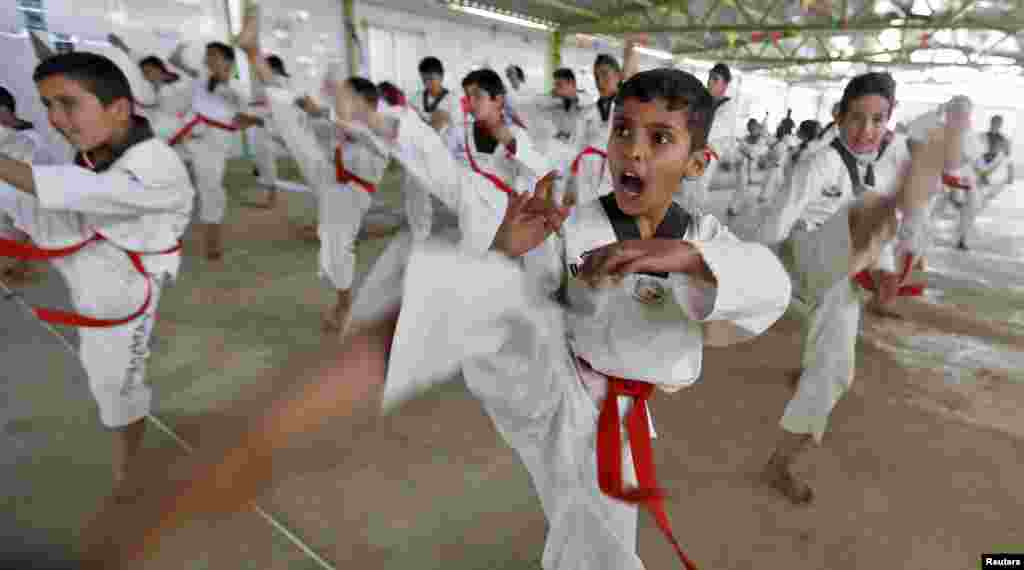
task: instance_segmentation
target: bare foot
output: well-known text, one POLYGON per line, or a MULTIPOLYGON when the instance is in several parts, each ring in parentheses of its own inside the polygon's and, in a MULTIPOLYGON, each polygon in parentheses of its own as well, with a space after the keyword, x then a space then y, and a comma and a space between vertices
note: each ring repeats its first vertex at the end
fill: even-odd
POLYGON ((765 468, 762 474, 762 480, 767 484, 778 491, 793 504, 798 506, 807 505, 813 502, 814 494, 810 486, 793 475, 790 470, 773 458, 765 468))
POLYGON ((903 316, 895 312, 888 309, 887 306, 877 301, 877 299, 873 299, 867 303, 866 308, 870 313, 882 318, 885 318, 897 320, 902 320, 903 316))
POLYGON ((278 203, 276 190, 268 189, 266 192, 266 198, 262 201, 247 201, 243 202, 243 205, 250 208, 259 209, 274 209, 278 203))
POLYGON ((301 238, 307 241, 314 242, 320 242, 318 231, 318 229, 316 225, 311 224, 303 226, 299 229, 299 233, 301 238))

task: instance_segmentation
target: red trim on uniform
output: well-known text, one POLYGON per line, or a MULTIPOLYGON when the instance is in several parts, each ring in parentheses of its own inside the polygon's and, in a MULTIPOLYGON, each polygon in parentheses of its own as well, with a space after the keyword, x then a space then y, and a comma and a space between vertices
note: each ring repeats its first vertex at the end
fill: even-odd
POLYGON ((344 167, 342 154, 340 146, 336 147, 335 156, 336 178, 339 183, 346 184, 354 183, 365 191, 372 194, 377 190, 375 185, 356 175, 344 167))
MULTIPOLYGON (((596 155, 601 157, 603 162, 607 159, 607 153, 593 146, 588 146, 576 156, 571 165, 570 171, 573 176, 578 175, 581 160, 584 156, 591 155, 596 155)), ((602 164, 602 171, 604 166, 604 162, 602 164)))
MULTIPOLYGON (((599 415, 597 437, 597 464, 599 485, 604 495, 632 504, 642 505, 654 518, 659 528, 675 550, 686 570, 697 570, 696 564, 685 554, 674 534, 664 507, 665 492, 658 487, 653 458, 647 402, 653 393, 654 385, 650 383, 630 380, 605 375, 608 381, 608 390, 599 415), (630 448, 639 485, 633 489, 625 489, 622 474, 622 447, 621 422, 618 401, 619 395, 633 398, 633 405, 625 420, 630 448)), ((589 363, 581 359, 582 364, 590 368, 589 363)))
MULTIPOLYGON (((38 307, 31 308, 38 319, 49 323, 90 328, 103 328, 117 326, 129 323, 142 316, 149 308, 152 298, 152 285, 141 259, 141 255, 161 255, 177 253, 182 249, 179 241, 174 247, 159 252, 139 252, 122 249, 129 258, 134 268, 144 277, 146 285, 146 296, 141 306, 129 316, 113 319, 99 319, 72 312, 38 307)), ((9 239, 0 238, 0 256, 16 258, 24 261, 47 260, 69 256, 81 250, 90 243, 108 240, 97 231, 92 237, 78 244, 62 248, 47 249, 9 239)))
POLYGON ((470 144, 471 144, 469 135, 470 127, 465 128, 465 152, 468 160, 473 171, 479 174, 490 181, 498 189, 507 194, 513 194, 514 190, 507 184, 497 176, 492 173, 484 172, 479 166, 473 157, 470 144))
MULTIPOLYGON (((869 270, 864 270, 853 276, 853 281, 862 288, 870 292, 878 293, 878 285, 869 270)), ((897 296, 906 297, 913 297, 922 296, 925 288, 924 284, 909 284, 900 286, 897 292, 897 296)), ((911 258, 907 256, 902 278, 905 279, 910 272, 911 258)))
POLYGON ((210 119, 200 114, 196 114, 191 120, 174 134, 168 142, 169 146, 174 146, 190 134, 197 125, 202 124, 233 132, 239 129, 237 125, 224 123, 210 119))
POLYGON ((943 184, 952 188, 963 190, 971 190, 972 188, 967 182, 964 177, 947 174, 944 173, 942 177, 942 182, 943 184))

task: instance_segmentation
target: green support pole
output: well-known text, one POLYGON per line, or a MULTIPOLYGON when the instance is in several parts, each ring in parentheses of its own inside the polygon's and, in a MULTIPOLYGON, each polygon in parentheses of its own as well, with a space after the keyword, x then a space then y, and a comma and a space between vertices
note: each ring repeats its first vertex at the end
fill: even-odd
POLYGON ((563 36, 561 31, 557 29, 551 33, 549 40, 549 49, 548 68, 546 76, 546 90, 550 91, 554 88, 553 75, 554 71, 561 67, 561 49, 563 40, 563 36))
MULTIPOLYGON (((235 37, 233 33, 233 27, 234 19, 232 15, 230 4, 231 0, 225 0, 223 3, 225 14, 225 20, 227 27, 227 41, 228 45, 234 45, 235 37)), ((252 159, 253 153, 248 142, 248 137, 245 130, 238 133, 240 138, 242 158, 252 159)), ((236 62, 233 74, 234 79, 240 80, 240 70, 236 62)), ((244 19, 244 13, 239 16, 244 19)))
POLYGON ((355 76, 359 74, 359 54, 356 53, 356 47, 352 35, 353 31, 357 30, 354 11, 354 0, 342 0, 343 14, 343 27, 345 36, 346 56, 350 76, 355 76))

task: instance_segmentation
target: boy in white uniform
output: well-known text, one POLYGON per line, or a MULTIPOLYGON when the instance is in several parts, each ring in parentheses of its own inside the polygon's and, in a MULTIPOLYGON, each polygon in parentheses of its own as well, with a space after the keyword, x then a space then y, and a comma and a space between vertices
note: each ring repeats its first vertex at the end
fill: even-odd
MULTIPOLYGON (((444 67, 440 60, 431 56, 420 61, 418 68, 423 87, 414 94, 408 103, 424 122, 428 124, 443 137, 447 135, 448 128, 461 119, 459 97, 444 87, 444 67)), ((402 187, 407 221, 417 240, 425 240, 432 232, 433 206, 430 196, 424 189, 417 188, 407 176, 403 176, 402 187)))
POLYGON ((190 164, 200 198, 199 217, 204 237, 206 258, 212 261, 219 261, 223 255, 222 224, 227 205, 227 196, 223 181, 228 156, 237 140, 237 129, 259 124, 256 120, 242 116, 243 100, 240 87, 232 77, 236 55, 231 47, 219 42, 210 42, 206 47, 204 62, 206 73, 202 75, 182 61, 179 49, 169 60, 193 78, 189 117, 169 141, 172 146, 180 144, 183 157, 190 164))
MULTIPOLYGON (((785 255, 793 275, 797 293, 812 309, 807 319, 801 369, 795 393, 782 418, 783 437, 764 471, 765 480, 796 505, 813 501, 812 489, 792 473, 792 464, 816 442, 820 444, 832 409, 849 389, 855 374, 856 346, 864 289, 871 289, 883 304, 896 296, 920 294, 919 288, 905 284, 911 267, 927 246, 928 202, 940 179, 902 186, 909 153, 905 137, 889 133, 886 129, 895 101, 895 83, 888 74, 870 73, 855 77, 845 88, 836 121, 836 136, 829 145, 799 162, 769 209, 762 230, 762 242, 779 243, 789 235, 785 255), (897 224, 896 211, 902 212, 903 221, 897 224)), ((926 145, 921 149, 921 161, 930 166, 934 149, 926 145)), ((940 143, 937 172, 941 174, 942 150, 940 143)))
POLYGON ((571 187, 575 190, 580 204, 600 197, 587 194, 587 190, 593 190, 609 187, 601 183, 600 178, 607 175, 607 145, 611 128, 611 119, 614 113, 614 102, 621 84, 639 71, 638 57, 634 49, 636 42, 631 36, 626 36, 624 48, 624 69, 611 54, 598 54, 593 66, 593 71, 599 94, 599 98, 593 104, 586 106, 580 118, 582 135, 581 144, 573 149, 575 153, 568 167, 571 187))
MULTIPOLYGON (((358 401, 375 400, 386 373, 382 400, 387 411, 461 365, 469 388, 479 397, 504 438, 516 449, 530 472, 550 526, 542 564, 546 570, 641 570, 644 566, 636 552, 637 503, 648 507, 688 568, 695 568, 673 537, 653 471, 646 401, 655 384, 670 392, 691 384, 700 376, 702 343, 728 343, 758 335, 780 317, 788 304, 789 280, 778 261, 764 246, 736 241, 711 215, 690 216, 672 203, 672 194, 687 175, 697 175, 704 164, 704 136, 712 98, 696 78, 677 70, 657 70, 636 75, 622 87, 608 159, 614 193, 584 205, 570 217, 568 207, 555 207, 549 178, 533 196, 515 194, 491 242, 494 252, 485 257, 457 253, 438 246, 416 247, 405 269, 401 250, 410 248, 412 239, 397 240, 368 278, 366 299, 358 313, 381 322, 350 337, 344 349, 347 364, 365 375, 352 386, 327 387, 328 370, 319 371, 296 398, 274 406, 242 444, 217 460, 200 459, 187 490, 174 483, 157 507, 132 518, 131 537, 119 534, 118 555, 140 556, 167 529, 192 512, 212 508, 234 508, 265 485, 273 449, 280 449, 291 435, 314 428, 325 416, 350 414, 358 401), (229 472, 241 475, 238 485, 210 501, 211 483, 229 472), (387 317, 395 300, 391 293, 403 295, 400 318, 387 317), (746 287, 751 272, 758 274, 759 287, 746 287), (630 442, 619 439, 623 424, 628 426, 630 442), (299 425, 295 414, 301 405, 306 423, 299 425), (551 235, 569 215, 560 236, 551 235)), ((467 193, 478 191, 476 179, 448 160, 433 169, 439 181, 467 193)), ((398 141, 432 155, 437 141, 412 137, 399 126, 398 141)))
MULTIPOLYGON (((338 140, 336 129, 323 130, 324 138, 312 136, 303 120, 304 111, 296 105, 296 94, 281 85, 269 62, 259 54, 259 6, 250 6, 247 11, 245 26, 239 38, 239 47, 244 50, 256 77, 267 97, 268 112, 275 131, 279 133, 296 159, 304 178, 313 188, 318 200, 318 210, 321 274, 328 278, 337 292, 337 302, 324 314, 323 327, 326 332, 342 332, 347 321, 352 301, 351 287, 354 279, 356 241, 363 218, 371 206, 372 196, 381 180, 390 157, 372 147, 349 140, 338 140)), ((338 99, 354 103, 356 108, 343 111, 365 115, 377 108, 379 96, 376 86, 367 79, 352 77, 338 85, 337 89, 347 90, 353 94, 338 99)))
MULTIPOLYGON (((259 183, 266 191, 266 202, 261 206, 269 208, 275 207, 277 203, 277 192, 276 188, 277 174, 277 150, 279 146, 274 137, 275 133, 264 125, 251 131, 250 136, 253 145, 254 157, 256 163, 259 183)), ((290 84, 290 77, 281 58, 275 55, 270 55, 265 58, 266 64, 273 74, 273 86, 289 91, 293 91, 290 84)), ((253 99, 248 106, 256 116, 266 116, 268 104, 264 83, 256 80, 253 84, 253 99)))
POLYGON ((737 107, 735 101, 726 96, 731 79, 731 69, 723 63, 718 63, 710 70, 707 85, 714 99, 714 103, 708 139, 708 148, 715 154, 702 175, 685 195, 677 193, 677 202, 690 212, 700 212, 706 210, 710 184, 720 166, 721 159, 733 155, 736 142, 735 136, 737 107))
MULTIPOLYGON (((190 82, 183 80, 179 74, 172 70, 158 56, 150 55, 137 61, 143 76, 151 85, 156 99, 146 106, 136 101, 139 112, 148 118, 158 138, 170 140, 179 127, 190 106, 192 86, 190 82)), ((135 54, 119 36, 112 34, 108 38, 111 44, 123 51, 128 57, 134 58, 135 54)))
POLYGON ((768 142, 763 133, 763 127, 756 119, 750 118, 747 125, 748 135, 741 140, 738 146, 738 153, 740 157, 738 185, 732 196, 726 213, 730 218, 746 211, 760 191, 756 188, 751 188, 751 180, 753 172, 758 166, 762 158, 768 151, 768 142))
POLYGON ((503 218, 508 194, 526 191, 535 186, 540 177, 557 168, 557 163, 548 159, 548 152, 558 141, 553 141, 546 147, 532 138, 526 130, 508 120, 504 113, 506 91, 500 76, 491 69, 481 69, 469 73, 462 82, 468 101, 469 110, 466 121, 447 130, 446 143, 453 157, 465 168, 470 170, 489 184, 488 199, 495 207, 493 214, 498 221, 503 218))
POLYGON ((33 247, 8 239, 0 242, 4 255, 30 259, 50 259, 66 281, 76 313, 36 309, 36 315, 44 321, 81 326, 79 354, 104 425, 115 431, 114 476, 120 482, 134 467, 152 397, 150 388, 144 383, 149 340, 162 287, 177 272, 180 262, 177 243, 189 220, 194 194, 186 169, 176 154, 162 141, 154 137, 146 119, 133 115, 133 97, 126 77, 113 61, 95 54, 74 52, 51 57, 37 67, 33 76, 53 124, 78 150, 74 165, 31 165, 0 155, 0 212, 12 217, 15 227, 32 237, 33 247))
POLYGON ((958 248, 965 251, 969 249, 969 240, 973 238, 975 221, 978 215, 985 207, 987 203, 1013 182, 1013 164, 1011 156, 1012 142, 1001 133, 1003 118, 996 114, 990 121, 990 130, 977 137, 973 167, 977 175, 975 187, 966 191, 960 207, 960 218, 958 226, 958 248))

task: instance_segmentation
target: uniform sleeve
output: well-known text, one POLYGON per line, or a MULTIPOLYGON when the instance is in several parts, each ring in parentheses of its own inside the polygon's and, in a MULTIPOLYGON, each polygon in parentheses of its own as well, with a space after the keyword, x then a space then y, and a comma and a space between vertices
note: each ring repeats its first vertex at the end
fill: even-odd
POLYGON ((6 138, 0 144, 0 153, 6 154, 10 158, 23 162, 35 163, 34 159, 38 150, 34 140, 28 136, 13 135, 6 138))
POLYGON ((452 156, 459 158, 465 153, 465 147, 466 127, 464 123, 450 125, 444 132, 444 136, 445 142, 452 156))
POLYGON ((813 197, 820 194, 822 189, 830 182, 828 163, 823 155, 815 155, 797 162, 793 167, 790 175, 786 177, 766 210, 759 234, 759 242, 767 244, 775 244, 784 240, 807 207, 813 197))
POLYGON ((524 268, 527 274, 545 295, 552 296, 561 288, 565 271, 564 242, 558 233, 552 235, 538 246, 522 256, 524 268))
MULTIPOLYGON (((523 129, 515 128, 513 131, 515 135, 515 159, 521 164, 526 167, 530 174, 538 178, 542 177, 553 169, 555 165, 547 157, 548 155, 535 145, 531 137, 523 129)), ((497 151, 506 154, 509 150, 503 144, 497 151)))
POLYGON ((326 158, 328 149, 323 148, 317 140, 314 129, 307 128, 303 110, 294 104, 294 93, 287 90, 268 86, 266 90, 268 109, 277 134, 281 136, 289 152, 295 159, 305 181, 318 189, 330 184, 334 181, 332 169, 326 158))
POLYGON ((712 127, 708 136, 708 144, 720 155, 727 152, 735 146, 735 138, 733 132, 735 121, 735 103, 733 99, 720 106, 716 112, 712 127))
POLYGON ((940 126, 942 122, 941 114, 943 111, 943 106, 939 106, 939 108, 923 114, 912 120, 907 127, 907 137, 912 141, 916 143, 922 143, 927 141, 929 131, 940 126))
POLYGON ((548 388, 524 390, 525 383, 551 382, 552 361, 565 351, 565 336, 557 311, 538 294, 518 264, 494 252, 483 257, 472 256, 429 242, 414 248, 404 272, 401 311, 392 345, 383 397, 385 412, 424 390, 450 377, 463 363, 472 360, 483 363, 501 362, 500 371, 485 376, 502 379, 496 386, 471 386, 482 391, 526 392, 542 398, 553 393, 548 388))
POLYGON ((435 196, 457 215, 459 226, 463 234, 463 244, 472 250, 481 253, 488 250, 504 215, 506 197, 494 188, 489 181, 457 163, 446 145, 427 124, 407 113, 401 117, 396 151, 393 155, 418 185, 435 196))
POLYGON ((789 277, 778 258, 766 247, 760 244, 740 241, 726 227, 709 215, 700 221, 705 225, 697 239, 691 241, 715 277, 717 284, 713 287, 702 284, 685 274, 672 274, 674 293, 678 303, 692 320, 705 324, 706 342, 710 344, 731 344, 752 338, 762 333, 782 317, 790 301, 792 284, 789 277))
POLYGON ((33 173, 37 197, 42 208, 54 210, 66 210, 89 214, 112 215, 139 215, 182 211, 190 208, 193 193, 181 192, 182 187, 191 189, 184 166, 169 147, 160 157, 149 154, 148 149, 138 146, 128 151, 135 156, 125 156, 110 170, 98 173, 73 165, 33 166, 33 173))

